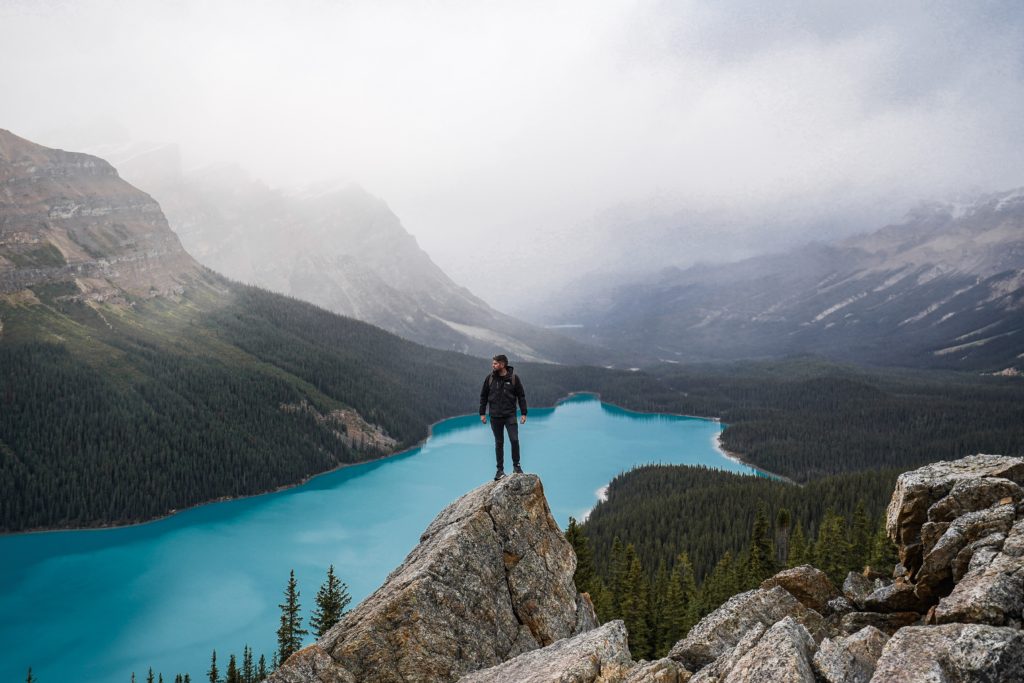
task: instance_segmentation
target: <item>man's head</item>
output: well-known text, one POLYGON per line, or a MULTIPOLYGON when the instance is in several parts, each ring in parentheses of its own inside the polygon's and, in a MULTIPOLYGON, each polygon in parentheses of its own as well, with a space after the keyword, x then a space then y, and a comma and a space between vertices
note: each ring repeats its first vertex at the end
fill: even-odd
POLYGON ((508 363, 508 359, 506 355, 502 354, 498 354, 492 358, 492 371, 499 372, 507 367, 508 363))

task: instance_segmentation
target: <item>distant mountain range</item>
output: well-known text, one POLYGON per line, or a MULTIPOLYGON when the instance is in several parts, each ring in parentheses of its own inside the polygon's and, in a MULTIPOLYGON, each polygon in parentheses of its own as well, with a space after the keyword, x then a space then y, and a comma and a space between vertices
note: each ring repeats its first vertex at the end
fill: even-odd
MULTIPOLYGON (((569 363, 592 363, 607 360, 607 355, 561 335, 501 313, 453 281, 424 252, 384 201, 353 185, 316 187, 292 192, 271 189, 234 165, 220 165, 183 173, 176 145, 145 147, 130 145, 97 150, 114 161, 124 178, 156 197, 187 251, 205 265, 233 279, 308 301, 338 314, 362 320, 424 345, 486 357, 502 351, 522 360, 569 363)), ((481 259, 481 268, 488 268, 488 259, 481 259)))
POLYGON ((834 244, 817 244, 729 264, 671 268, 593 296, 576 298, 564 319, 579 326, 565 329, 579 340, 634 355, 639 361, 696 361, 772 357, 811 353, 838 359, 875 364, 959 368, 994 372, 1024 369, 1024 189, 987 196, 967 205, 930 205, 913 212, 904 222, 834 244))

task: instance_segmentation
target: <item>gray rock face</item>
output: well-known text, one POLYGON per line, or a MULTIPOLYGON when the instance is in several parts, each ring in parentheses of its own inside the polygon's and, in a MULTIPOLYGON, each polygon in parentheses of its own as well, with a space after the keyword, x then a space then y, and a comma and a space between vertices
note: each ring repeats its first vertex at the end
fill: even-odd
POLYGON ((902 628, 921 623, 922 615, 916 612, 895 612, 891 613, 863 612, 853 612, 842 616, 840 623, 840 632, 847 634, 853 634, 868 626, 872 626, 890 635, 902 628))
POLYGON ((766 580, 760 585, 761 589, 770 589, 776 586, 780 586, 786 590, 805 606, 822 614, 826 611, 829 601, 841 595, 824 572, 808 564, 790 569, 785 570, 766 580))
POLYGON ((669 657, 682 663, 688 670, 695 671, 711 663, 734 648, 749 631, 757 626, 768 627, 790 615, 804 626, 816 640, 824 636, 824 620, 816 611, 808 609, 781 586, 768 589, 757 589, 736 595, 693 627, 684 640, 678 642, 669 653, 669 657))
POLYGON ((875 683, 898 681, 905 683, 953 683, 981 681, 988 683, 1015 683, 1024 680, 1024 632, 1018 629, 975 624, 949 624, 940 626, 927 626, 904 628, 891 638, 885 646, 871 681, 875 683))
MULTIPOLYGON (((963 485, 959 491, 970 491, 968 498, 943 503, 934 508, 936 517, 929 520, 929 511, 950 494, 959 482, 998 479, 1020 484, 1024 481, 1024 459, 995 455, 978 454, 955 461, 941 461, 901 475, 887 510, 887 531, 891 539, 899 545, 901 562, 913 577, 920 568, 923 556, 921 532, 925 522, 941 523, 957 510, 962 512, 969 504, 981 504, 993 494, 980 494, 977 489, 987 488, 984 484, 963 485)), ((993 487, 1003 486, 1003 482, 994 482, 993 487)))
POLYGON ((745 637, 734 649, 700 672, 692 679, 692 683, 755 683, 766 681, 793 683, 816 683, 811 663, 816 647, 815 642, 804 626, 791 617, 786 617, 767 629, 760 628, 749 631, 745 637))
POLYGON ((969 570, 949 595, 941 599, 935 611, 936 623, 966 622, 998 625, 1011 624, 1019 626, 1024 615, 1024 520, 1016 522, 998 550, 988 545, 981 550, 975 550, 969 563, 969 570))
POLYGON ((339 681, 381 682, 454 681, 469 672, 489 667, 576 634, 596 622, 590 603, 577 594, 572 579, 576 558, 551 515, 539 479, 534 475, 514 475, 470 492, 443 510, 422 535, 420 543, 378 589, 315 644, 294 655, 269 679, 275 683, 339 681))
POLYGON ((859 609, 864 609, 864 601, 875 589, 873 582, 862 574, 854 572, 849 572, 843 584, 842 590, 845 597, 859 609))
POLYGON ((623 621, 613 621, 599 628, 573 637, 560 640, 544 648, 522 654, 500 665, 466 675, 460 679, 460 683, 504 683, 508 681, 516 681, 522 683, 556 683, 560 682, 585 683, 619 683, 625 680, 629 672, 634 666, 627 643, 627 634, 623 621))
POLYGON ((924 611, 929 607, 916 593, 916 586, 901 577, 894 582, 883 586, 874 590, 862 600, 864 611, 887 612, 924 611))
POLYGON ((867 626, 849 637, 825 640, 820 644, 813 660, 813 666, 820 679, 826 683, 868 683, 874 673, 877 662, 889 637, 875 627, 867 626))
POLYGON ((691 680, 692 674, 670 658, 664 658, 650 662, 641 662, 631 671, 623 683, 686 683, 691 680))

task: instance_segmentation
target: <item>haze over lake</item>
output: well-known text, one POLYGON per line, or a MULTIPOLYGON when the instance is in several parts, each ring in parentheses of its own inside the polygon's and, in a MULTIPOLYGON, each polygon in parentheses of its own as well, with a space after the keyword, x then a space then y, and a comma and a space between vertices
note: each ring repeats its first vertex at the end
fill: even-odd
MULTIPOLYGON (((140 681, 150 665, 167 680, 187 671, 198 681, 209 666, 210 649, 216 648, 221 669, 246 643, 269 660, 275 647, 280 603, 290 568, 296 571, 306 623, 328 566, 333 563, 357 603, 374 590, 416 544, 422 531, 442 508, 466 492, 490 480, 493 473, 492 432, 474 416, 462 416, 436 424, 431 438, 421 447, 392 458, 338 470, 285 492, 195 508, 157 522, 121 529, 28 534, 0 538, 0 638, 4 643, 0 680, 21 680, 28 665, 42 681, 74 680, 85 683, 129 680, 133 670, 140 681)), ((555 518, 564 529, 570 516, 582 517, 597 501, 597 491, 620 472, 644 463, 701 464, 737 472, 752 471, 724 457, 714 446, 720 423, 703 419, 629 412, 600 402, 592 396, 576 396, 551 409, 534 409, 521 431, 524 469, 540 474, 555 518)))

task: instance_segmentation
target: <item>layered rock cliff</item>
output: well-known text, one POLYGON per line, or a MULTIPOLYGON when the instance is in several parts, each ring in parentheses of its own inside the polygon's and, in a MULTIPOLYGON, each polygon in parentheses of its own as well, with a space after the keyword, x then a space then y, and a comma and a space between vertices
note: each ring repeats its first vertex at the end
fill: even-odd
POLYGON ((986 681, 1007 683, 1024 679, 1024 459, 980 454, 952 462, 939 462, 901 476, 889 508, 888 532, 898 544, 901 560, 891 576, 850 574, 841 589, 809 564, 779 573, 756 589, 737 595, 700 621, 662 660, 634 662, 629 655, 627 630, 619 620, 598 627, 588 596, 577 594, 571 580, 576 559, 551 517, 537 476, 519 474, 474 490, 444 510, 425 531, 419 544, 379 589, 318 642, 294 655, 270 678, 277 683, 404 681, 635 683, 725 683, 779 681, 799 683, 857 683, 986 681))
POLYGON ((93 156, 46 148, 0 129, 0 294, 14 293, 38 285, 67 283, 69 295, 98 300, 127 296, 173 295, 202 277, 202 267, 187 254, 168 225, 156 201, 125 182, 108 162, 93 156))

